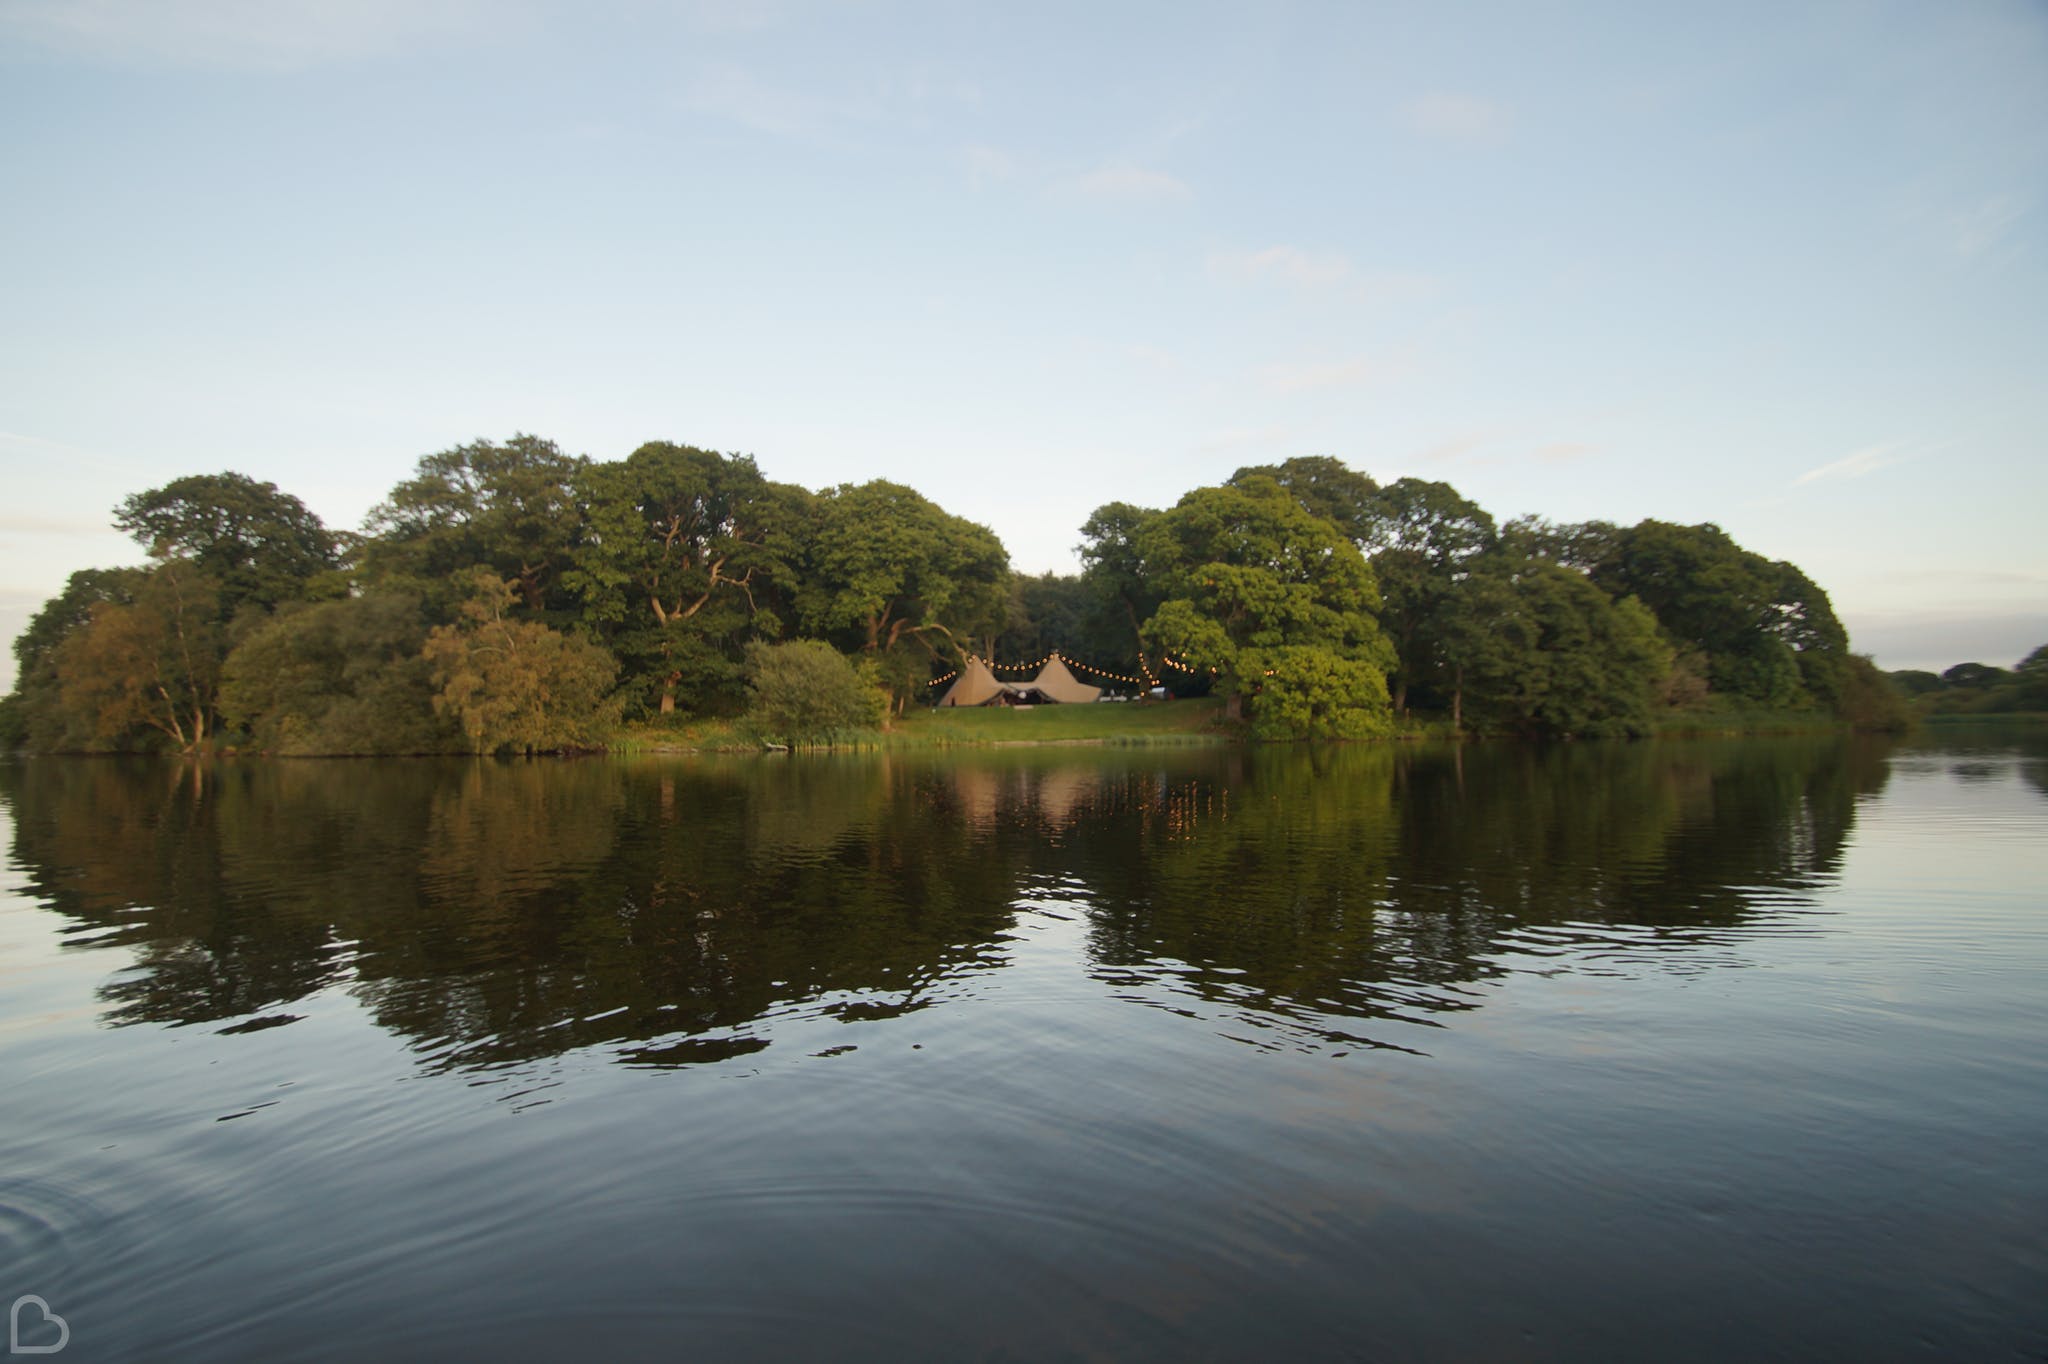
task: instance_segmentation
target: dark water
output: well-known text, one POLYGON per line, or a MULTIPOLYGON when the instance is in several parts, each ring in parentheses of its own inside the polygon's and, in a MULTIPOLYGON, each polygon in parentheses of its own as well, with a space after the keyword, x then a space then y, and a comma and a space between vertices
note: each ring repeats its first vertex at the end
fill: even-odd
MULTIPOLYGON (((1027 752, 952 759, 138 764, 68 759, 0 765, 10 857, 0 912, 0 1299, 36 1293, 70 1324, 69 1358, 2035 1359, 2048 1349, 2048 737, 1891 748, 1827 740, 1526 748, 1027 752)), ((23 1342, 57 1339, 31 1303, 23 1342)))

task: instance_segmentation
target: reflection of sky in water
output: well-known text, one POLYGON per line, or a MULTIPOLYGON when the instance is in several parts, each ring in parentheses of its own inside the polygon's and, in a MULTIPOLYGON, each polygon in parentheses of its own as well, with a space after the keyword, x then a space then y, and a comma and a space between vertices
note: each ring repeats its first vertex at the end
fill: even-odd
POLYGON ((2030 756, 1795 743, 1341 755, 1233 751, 800 765, 493 767, 392 780, 351 766, 352 796, 298 772, 216 780, 210 824, 162 784, 0 785, 18 832, 0 922, 0 1055, 12 1082, 0 1163, 0 1238, 59 1310, 113 1351, 161 1352, 167 1330, 220 1354, 529 1353, 591 1346, 532 1305, 562 1291, 609 1323, 612 1353, 690 1348, 721 1356, 1268 1353, 1279 1329, 1293 1352, 1584 1358, 1877 1355, 1910 1338, 1952 1358, 2010 1354, 2042 1321, 2039 1133, 2046 1123, 2048 808, 2030 756), (374 841, 379 862, 320 852, 342 835, 374 841))

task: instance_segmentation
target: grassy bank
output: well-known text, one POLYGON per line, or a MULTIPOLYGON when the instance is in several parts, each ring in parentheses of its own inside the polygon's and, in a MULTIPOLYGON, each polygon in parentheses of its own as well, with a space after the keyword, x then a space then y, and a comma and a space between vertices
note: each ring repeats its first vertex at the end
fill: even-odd
MULTIPOLYGON (((1164 745, 1226 742, 1242 736, 1223 720, 1223 703, 1217 697, 1161 703, 934 709, 920 706, 896 721, 888 731, 841 735, 832 748, 866 751, 1026 745, 1164 745)), ((1673 738, 1728 737, 1843 733, 1848 726, 1840 718, 1823 712, 1728 707, 1666 715, 1656 720, 1656 736, 1673 738)), ((627 727, 610 746, 621 753, 759 751, 763 746, 734 719, 699 719, 668 726, 645 724, 627 727)), ((1397 741, 1457 740, 1447 717, 1416 714, 1399 723, 1390 738, 1397 741)), ((1961 723, 1985 717, 1928 717, 1935 722, 1961 723)), ((2048 721, 2048 716, 2017 716, 2020 723, 2048 721)))
MULTIPOLYGON (((1104 704, 1026 707, 989 707, 936 710, 922 706, 899 718, 887 732, 842 735, 834 747, 855 750, 890 750, 940 747, 1063 744, 1136 745, 1209 743, 1227 739, 1220 700, 1211 698, 1151 704, 1104 704)), ((649 724, 630 726, 617 735, 611 747, 624 753, 758 751, 762 745, 733 720, 706 719, 668 726, 649 724)))
POLYGON ((958 708, 942 710, 918 709, 901 718, 884 740, 887 747, 1067 743, 1122 744, 1199 743, 1216 741, 1229 737, 1222 727, 1222 701, 1214 698, 1150 703, 958 708))

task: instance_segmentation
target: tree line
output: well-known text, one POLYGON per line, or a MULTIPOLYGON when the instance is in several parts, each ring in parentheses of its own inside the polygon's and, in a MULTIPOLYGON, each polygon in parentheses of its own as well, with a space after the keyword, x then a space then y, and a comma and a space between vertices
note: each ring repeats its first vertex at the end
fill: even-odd
POLYGON ((1896 670, 1887 676, 1920 715, 1988 715, 2048 711, 2048 643, 2034 649, 2011 670, 1977 661, 1959 663, 1937 674, 1928 670, 1896 670))
POLYGON ((149 551, 147 567, 77 571, 16 640, 17 688, 0 705, 0 740, 44 751, 204 750, 233 743, 279 753, 525 752, 605 745, 624 724, 660 724, 685 717, 831 712, 834 725, 873 724, 936 696, 932 683, 971 658, 1067 656, 1186 695, 1212 692, 1258 738, 1373 737, 1428 715, 1461 732, 1563 737, 1647 734, 1666 713, 1729 707, 1809 712, 1879 727, 1903 715, 1893 684, 1850 648, 1824 592, 1793 565, 1744 550, 1715 525, 1497 522, 1446 483, 1407 478, 1383 485, 1329 456, 1245 468, 1162 509, 1106 503, 1081 526, 1081 573, 1018 576, 994 533, 883 479, 814 491, 769 479, 750 457, 655 441, 614 462, 579 457, 525 434, 427 455, 353 533, 331 529, 291 494, 236 473, 188 476, 123 499, 113 521, 149 551))

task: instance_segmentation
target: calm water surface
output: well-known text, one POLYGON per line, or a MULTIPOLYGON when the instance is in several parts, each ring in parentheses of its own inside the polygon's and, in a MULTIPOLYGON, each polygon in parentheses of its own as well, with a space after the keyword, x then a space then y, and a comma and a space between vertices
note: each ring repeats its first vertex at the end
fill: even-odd
MULTIPOLYGON (((0 1300, 36 1293, 70 1326, 64 1358, 1335 1359, 2048 1359, 2048 734, 1889 746, 1819 740, 1418 750, 1025 752, 951 758, 501 763, 31 761, 0 765, 0 1096, 0 1300)), ((55 1343, 58 1326, 27 1305, 21 1342, 55 1343)))

